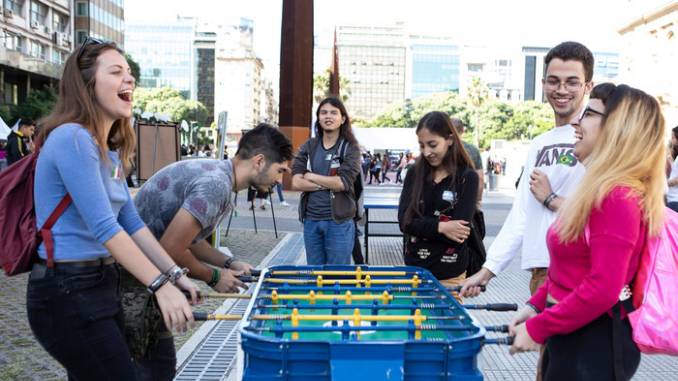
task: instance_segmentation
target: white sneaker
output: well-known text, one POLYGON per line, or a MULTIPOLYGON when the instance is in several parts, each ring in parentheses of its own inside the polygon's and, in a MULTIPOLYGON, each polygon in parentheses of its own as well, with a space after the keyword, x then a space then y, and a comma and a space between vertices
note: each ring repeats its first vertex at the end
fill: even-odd
POLYGON ((281 206, 285 206, 286 207, 291 205, 287 202, 285 201, 284 201, 283 200, 280 204, 281 206))
POLYGON ((263 202, 265 205, 269 205, 271 204, 269 200, 268 199, 264 199, 263 202))

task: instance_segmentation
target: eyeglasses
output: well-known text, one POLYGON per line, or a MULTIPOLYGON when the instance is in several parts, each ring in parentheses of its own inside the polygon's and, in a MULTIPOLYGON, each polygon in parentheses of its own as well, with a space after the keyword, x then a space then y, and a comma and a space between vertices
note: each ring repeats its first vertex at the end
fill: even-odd
POLYGON ((572 92, 580 90, 583 86, 584 83, 578 80, 574 79, 569 79, 565 81, 561 82, 561 81, 555 78, 549 78, 545 80, 545 87, 550 90, 558 90, 562 85, 566 91, 572 92))
POLYGON ((597 115, 602 117, 606 117, 606 113, 601 112, 591 108, 587 106, 582 113, 579 119, 580 123, 584 118, 594 115, 597 115))
POLYGON ((78 50, 76 56, 78 62, 85 51, 85 47, 89 45, 94 45, 103 44, 107 41, 90 36, 87 36, 80 46, 78 50))

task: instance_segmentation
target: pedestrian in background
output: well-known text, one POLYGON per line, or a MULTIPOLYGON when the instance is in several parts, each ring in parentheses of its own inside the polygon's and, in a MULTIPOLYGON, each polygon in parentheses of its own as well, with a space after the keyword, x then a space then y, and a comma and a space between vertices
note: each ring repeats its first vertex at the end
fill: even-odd
POLYGON ((20 119, 18 123, 18 127, 16 131, 12 131, 8 136, 6 149, 7 153, 7 164, 8 166, 18 161, 32 152, 33 148, 32 138, 35 132, 36 128, 35 122, 29 119, 20 119))
POLYGON ((381 183, 384 184, 387 179, 389 183, 393 181, 391 181, 390 177, 387 176, 387 174, 390 169, 391 164, 390 161, 390 156, 387 150, 385 153, 382 159, 381 168, 382 166, 382 174, 381 183))
POLYGON ((398 162, 396 174, 396 178, 395 183, 398 184, 402 184, 403 180, 402 179, 402 173, 407 163, 407 160, 402 152, 400 152, 398 162))

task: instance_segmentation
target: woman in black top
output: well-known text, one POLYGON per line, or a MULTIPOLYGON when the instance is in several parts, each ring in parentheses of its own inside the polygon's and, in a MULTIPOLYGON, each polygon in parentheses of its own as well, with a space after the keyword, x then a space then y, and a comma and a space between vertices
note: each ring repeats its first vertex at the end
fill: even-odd
POLYGON ((469 223, 476 207, 478 177, 457 133, 451 124, 448 114, 440 112, 429 112, 419 121, 416 131, 422 153, 406 177, 400 199, 398 216, 401 230, 407 237, 405 256, 405 264, 426 268, 446 286, 458 285, 465 278, 468 256, 466 250, 466 240, 470 232, 469 223))

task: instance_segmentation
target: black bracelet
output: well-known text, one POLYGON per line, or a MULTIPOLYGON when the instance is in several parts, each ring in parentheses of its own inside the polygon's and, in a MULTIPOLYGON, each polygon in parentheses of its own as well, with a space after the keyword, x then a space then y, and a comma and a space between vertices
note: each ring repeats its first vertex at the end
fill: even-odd
POLYGON ((550 192, 552 193, 543 201, 543 205, 548 209, 550 209, 549 207, 551 202, 556 198, 558 197, 554 192, 550 192))
POLYGON ((156 277, 147 288, 148 293, 154 294, 163 286, 170 280, 169 276, 163 273, 162 273, 156 277))
POLYGON ((224 263, 223 266, 224 268, 229 269, 234 261, 235 260, 231 257, 228 257, 224 263))
POLYGON ((206 284, 210 287, 212 287, 216 286, 220 279, 220 272, 218 269, 214 268, 212 268, 212 275, 211 280, 206 284))
POLYGON ((541 312, 537 309, 537 307, 532 304, 528 302, 528 303, 524 304, 528 307, 529 307, 538 314, 541 312))

